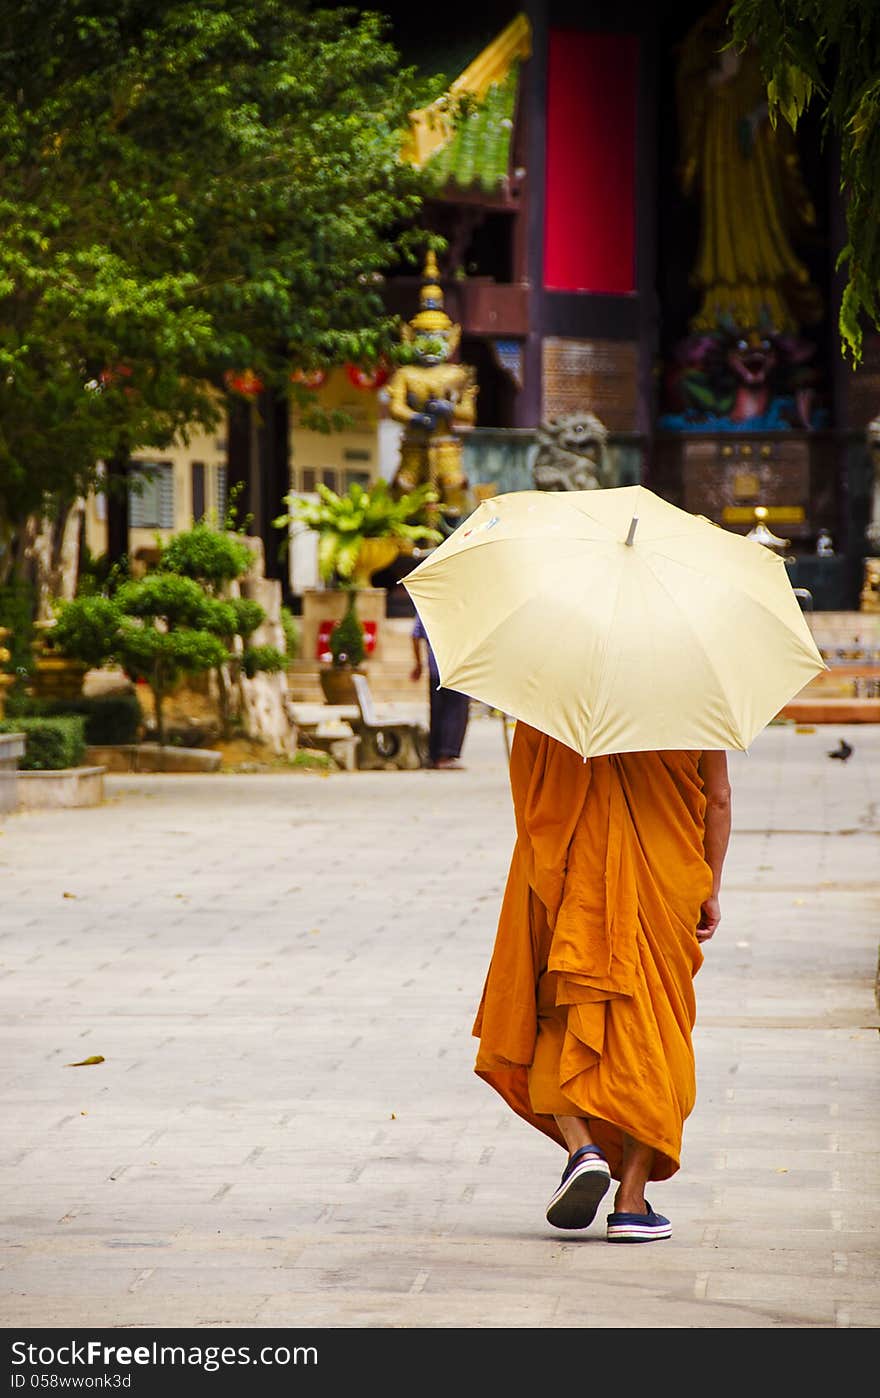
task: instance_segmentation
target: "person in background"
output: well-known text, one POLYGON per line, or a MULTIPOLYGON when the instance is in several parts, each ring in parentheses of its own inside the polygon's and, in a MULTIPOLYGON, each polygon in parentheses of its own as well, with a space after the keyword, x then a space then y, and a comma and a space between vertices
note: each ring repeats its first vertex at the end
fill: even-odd
POLYGON ((439 770, 460 770, 462 766, 460 759, 469 719, 469 698, 457 691, 441 688, 438 667, 421 619, 417 616, 411 633, 414 656, 414 665, 410 675, 413 682, 420 680, 424 671, 423 650, 426 654, 429 685, 429 766, 439 770))

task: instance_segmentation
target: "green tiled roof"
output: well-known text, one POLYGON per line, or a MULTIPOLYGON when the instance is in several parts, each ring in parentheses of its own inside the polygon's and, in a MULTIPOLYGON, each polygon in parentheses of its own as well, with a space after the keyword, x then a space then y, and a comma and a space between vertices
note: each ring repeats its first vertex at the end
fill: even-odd
POLYGON ((510 157, 518 79, 518 65, 514 64, 503 81, 490 87, 484 99, 469 116, 465 117, 449 142, 435 153, 428 162, 427 168, 435 177, 440 188, 453 184, 464 190, 479 188, 489 193, 498 192, 509 172, 510 157))

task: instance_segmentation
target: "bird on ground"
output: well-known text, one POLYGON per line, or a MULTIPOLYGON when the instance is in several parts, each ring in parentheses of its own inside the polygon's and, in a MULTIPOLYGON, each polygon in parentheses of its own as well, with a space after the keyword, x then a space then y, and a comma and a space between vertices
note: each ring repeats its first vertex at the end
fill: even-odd
POLYGON ((852 747, 845 739, 840 739, 839 744, 837 749, 830 751, 827 755, 831 758, 840 760, 845 762, 850 756, 853 751, 852 747))

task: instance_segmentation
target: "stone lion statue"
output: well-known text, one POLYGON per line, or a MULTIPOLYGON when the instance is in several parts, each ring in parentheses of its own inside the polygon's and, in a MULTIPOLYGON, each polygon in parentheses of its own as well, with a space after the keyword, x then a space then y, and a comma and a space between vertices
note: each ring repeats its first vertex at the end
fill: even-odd
POLYGON ((610 485, 610 472, 606 452, 608 430, 594 414, 584 410, 557 416, 541 426, 537 433, 538 449, 532 468, 535 489, 556 491, 597 489, 610 485))

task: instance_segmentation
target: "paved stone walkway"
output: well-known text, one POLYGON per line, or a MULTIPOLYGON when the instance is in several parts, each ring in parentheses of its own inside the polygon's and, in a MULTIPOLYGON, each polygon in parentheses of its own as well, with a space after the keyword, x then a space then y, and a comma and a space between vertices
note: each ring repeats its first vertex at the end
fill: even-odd
POLYGON ((639 1249, 606 1246, 603 1211, 585 1234, 561 1235, 546 1224, 543 1211, 565 1161, 560 1150, 524 1124, 473 1074, 470 1029, 488 959, 513 836, 503 739, 497 719, 472 720, 462 772, 112 776, 102 808, 7 815, 0 826, 3 1265, 0 1302, 4 1327, 773 1328, 876 1327, 880 1319, 880 1049, 874 985, 880 924, 880 728, 767 729, 749 756, 733 755, 734 821, 720 929, 698 978, 698 1104, 686 1128, 683 1170, 649 1195, 674 1223, 672 1241, 639 1249), (826 756, 844 734, 855 748, 847 764, 826 756), (95 1054, 97 1066, 66 1066, 95 1054))

